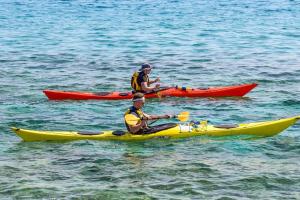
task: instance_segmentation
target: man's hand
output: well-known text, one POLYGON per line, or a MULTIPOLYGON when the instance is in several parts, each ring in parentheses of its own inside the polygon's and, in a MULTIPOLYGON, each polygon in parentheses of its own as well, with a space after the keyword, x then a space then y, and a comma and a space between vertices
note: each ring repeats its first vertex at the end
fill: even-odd
POLYGON ((169 118, 177 118, 177 115, 169 115, 169 118))
POLYGON ((159 82, 160 80, 160 78, 158 77, 153 81, 155 82, 159 82))
POLYGON ((162 116, 166 119, 170 118, 174 118, 175 115, 169 115, 167 114, 162 116))
POLYGON ((147 120, 142 120, 141 123, 141 127, 143 127, 147 125, 147 120))

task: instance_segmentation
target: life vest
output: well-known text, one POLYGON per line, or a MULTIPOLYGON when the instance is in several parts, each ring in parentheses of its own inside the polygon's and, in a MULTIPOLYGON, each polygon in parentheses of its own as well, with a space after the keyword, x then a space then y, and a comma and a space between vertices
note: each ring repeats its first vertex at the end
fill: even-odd
POLYGON ((144 92, 142 89, 142 85, 141 87, 142 82, 146 81, 148 86, 149 86, 149 77, 142 72, 134 72, 131 79, 131 86, 134 92, 141 92, 145 93, 144 92), (144 78, 146 75, 146 80, 144 80, 144 78))
POLYGON ((126 115, 129 114, 135 114, 139 119, 140 117, 140 121, 143 119, 144 115, 141 109, 137 109, 133 106, 131 107, 125 112, 124 116, 124 120, 127 130, 130 132, 129 126, 126 121, 125 118, 126 115))

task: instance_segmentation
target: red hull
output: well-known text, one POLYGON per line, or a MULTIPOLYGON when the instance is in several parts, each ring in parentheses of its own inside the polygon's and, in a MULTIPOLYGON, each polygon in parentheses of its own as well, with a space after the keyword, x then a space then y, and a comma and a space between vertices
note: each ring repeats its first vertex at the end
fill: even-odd
MULTIPOLYGON (((189 97, 193 98, 202 97, 241 97, 245 95, 258 85, 255 83, 247 84, 231 86, 219 87, 212 87, 205 89, 196 89, 198 88, 192 89, 182 90, 174 87, 160 91, 157 93, 146 94, 145 97, 148 98, 171 97, 189 97)), ((132 99, 132 92, 110 92, 112 93, 106 92, 95 93, 85 92, 74 92, 51 90, 44 90, 45 95, 47 96, 49 100, 115 100, 132 99)))

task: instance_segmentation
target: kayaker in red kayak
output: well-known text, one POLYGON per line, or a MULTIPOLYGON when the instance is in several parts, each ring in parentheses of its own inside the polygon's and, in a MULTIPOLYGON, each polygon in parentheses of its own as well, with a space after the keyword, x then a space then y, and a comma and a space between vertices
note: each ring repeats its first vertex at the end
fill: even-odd
POLYGON ((133 106, 131 107, 125 112, 124 117, 125 124, 127 128, 128 131, 133 134, 143 134, 148 128, 147 120, 151 120, 162 119, 167 119, 173 117, 172 115, 149 115, 145 113, 142 111, 142 107, 143 107, 145 102, 145 98, 143 93, 135 93, 132 100, 133 104, 133 106), (133 116, 133 121, 132 118, 132 114, 133 116))
POLYGON ((131 85, 133 89, 133 93, 141 92, 142 93, 149 93, 153 92, 160 87, 160 84, 156 84, 155 86, 151 86, 151 85, 160 81, 159 77, 152 81, 149 80, 149 76, 148 76, 150 73, 152 68, 153 68, 150 64, 146 63, 144 63, 143 65, 142 63, 141 69, 133 74, 131 80, 131 85))

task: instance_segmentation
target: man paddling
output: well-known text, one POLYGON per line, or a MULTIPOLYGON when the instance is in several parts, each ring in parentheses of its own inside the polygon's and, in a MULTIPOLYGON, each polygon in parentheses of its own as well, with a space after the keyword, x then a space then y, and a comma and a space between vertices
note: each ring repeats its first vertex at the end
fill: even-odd
POLYGON ((125 124, 127 128, 128 132, 132 133, 133 134, 143 134, 147 133, 148 127, 147 121, 151 120, 162 119, 166 119, 174 117, 173 115, 149 115, 145 113, 142 111, 142 107, 143 107, 145 102, 145 98, 143 93, 135 93, 132 100, 133 104, 133 106, 131 107, 125 112, 124 117, 125 124))
POLYGON ((133 74, 131 80, 131 85, 133 89, 133 93, 141 92, 142 93, 150 93, 155 91, 155 89, 159 89, 160 85, 161 84, 155 84, 157 85, 151 86, 151 85, 160 81, 159 77, 154 80, 150 81, 148 76, 150 73, 152 68, 153 68, 150 64, 146 63, 144 63, 143 65, 142 63, 141 69, 133 74))

